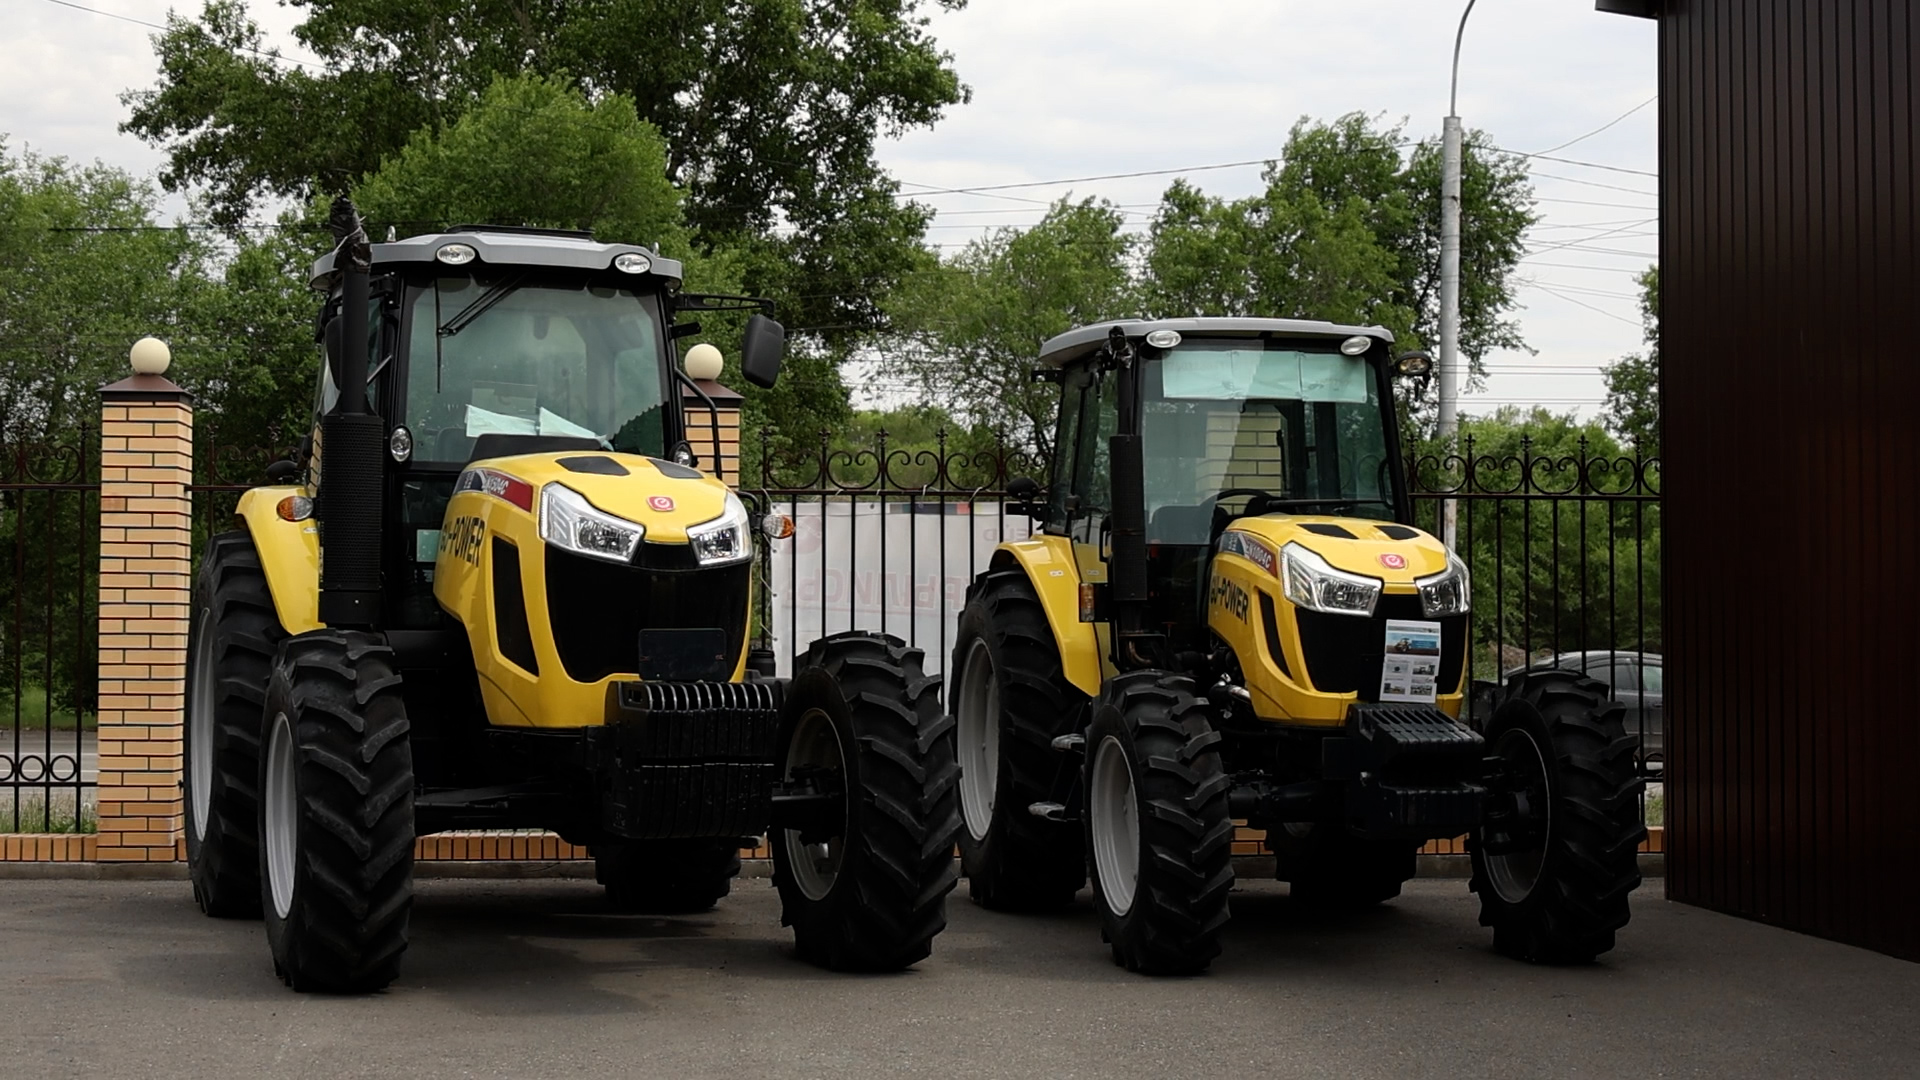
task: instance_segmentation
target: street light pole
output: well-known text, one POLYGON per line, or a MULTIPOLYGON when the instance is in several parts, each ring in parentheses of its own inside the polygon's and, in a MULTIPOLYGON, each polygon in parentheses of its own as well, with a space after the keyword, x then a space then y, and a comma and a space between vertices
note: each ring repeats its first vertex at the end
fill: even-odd
MULTIPOLYGON (((1457 96, 1459 57, 1466 23, 1477 0, 1469 0, 1459 23, 1453 54, 1448 116, 1443 121, 1443 142, 1441 226, 1441 331, 1437 433, 1443 454, 1452 450, 1457 430, 1460 258, 1462 147, 1462 125, 1457 113, 1457 96)), ((1441 505, 1441 540, 1450 548, 1455 547, 1457 528, 1457 500, 1445 499, 1441 505)))

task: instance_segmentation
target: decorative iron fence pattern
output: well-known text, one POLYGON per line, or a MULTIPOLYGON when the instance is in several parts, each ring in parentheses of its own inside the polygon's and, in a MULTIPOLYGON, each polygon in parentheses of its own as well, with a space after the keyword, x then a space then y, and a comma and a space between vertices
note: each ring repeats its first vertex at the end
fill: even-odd
POLYGON ((100 525, 114 509, 100 506, 98 429, 83 428, 71 438, 55 442, 0 443, 0 832, 91 832, 97 773, 95 730, 97 674, 96 631, 100 525))
POLYGON ((1642 767, 1656 773, 1665 761, 1660 592, 1660 463, 1658 457, 1600 453, 1583 437, 1566 446, 1543 448, 1527 436, 1491 447, 1468 436, 1453 454, 1418 454, 1408 463, 1418 525, 1439 535, 1445 501, 1457 503, 1455 549, 1470 564, 1474 603, 1467 671, 1483 692, 1527 665, 1577 668, 1609 684, 1628 710, 1628 727, 1640 737, 1642 767))

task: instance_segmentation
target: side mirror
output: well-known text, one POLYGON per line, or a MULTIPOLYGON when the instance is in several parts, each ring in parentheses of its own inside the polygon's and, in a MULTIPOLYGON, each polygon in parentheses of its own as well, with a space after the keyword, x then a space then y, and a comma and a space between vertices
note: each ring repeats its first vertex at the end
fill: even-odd
POLYGON ((1006 488, 1006 494, 1013 502, 1013 511, 1043 522, 1048 516, 1048 507, 1042 502, 1043 493, 1039 484, 1030 477, 1021 476, 1010 479, 1006 488))
POLYGON ((781 324, 761 314, 754 314, 748 321, 745 329, 740 362, 742 374, 748 381, 761 388, 770 388, 775 385, 783 361, 785 332, 781 324))
POLYGON ((1430 354, 1422 350, 1409 350, 1399 354, 1394 358, 1392 373, 1395 377, 1426 378, 1434 372, 1434 360, 1430 354))
POLYGON ((343 329, 344 325, 342 317, 336 315, 326 322, 323 334, 325 357, 335 387, 341 385, 341 367, 343 359, 343 329))

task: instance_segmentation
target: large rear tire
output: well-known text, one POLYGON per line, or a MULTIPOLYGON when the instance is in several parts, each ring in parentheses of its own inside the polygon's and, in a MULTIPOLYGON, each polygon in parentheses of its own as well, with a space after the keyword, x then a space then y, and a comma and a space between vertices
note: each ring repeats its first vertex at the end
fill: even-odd
POLYGON ((1493 929, 1496 950, 1531 963, 1587 963, 1614 946, 1615 932, 1630 920, 1629 895, 1640 883, 1636 850, 1646 835, 1638 804, 1642 784, 1634 769, 1635 739, 1624 730, 1624 706, 1608 698, 1604 684, 1570 672, 1547 671, 1521 675, 1510 685, 1484 732, 1490 753, 1501 765, 1493 784, 1497 810, 1469 839, 1473 871, 1471 887, 1481 899, 1480 923, 1493 929))
POLYGON ((952 720, 940 712, 939 679, 922 674, 922 653, 891 636, 844 632, 815 642, 799 660, 785 701, 780 769, 784 782, 840 798, 828 824, 777 830, 771 839, 783 923, 794 928, 797 952, 808 961, 836 970, 896 970, 928 957, 933 939, 946 925, 945 899, 958 879, 952 851, 959 820, 952 720))
POLYGON ((359 993, 382 989, 396 977, 407 945, 415 833, 412 801, 414 780, 407 718, 389 648, 378 634, 322 629, 293 637, 282 644, 267 692, 266 737, 260 777, 261 899, 276 972, 295 990, 359 993))
POLYGON ((709 911, 730 892, 731 881, 742 870, 737 845, 732 840, 618 841, 593 847, 596 879, 606 887, 609 905, 620 912, 659 914, 689 914, 709 911))
POLYGON ((263 704, 276 646, 284 636, 251 536, 243 530, 214 535, 208 542, 196 580, 188 645, 184 743, 187 858, 195 901, 206 915, 223 918, 259 918, 261 912, 257 823, 257 784, 263 704))
POLYGON ((1103 931, 1117 964, 1145 974, 1195 974, 1205 970, 1220 950, 1219 937, 1229 918, 1228 897, 1234 878, 1230 855, 1234 827, 1227 804, 1232 779, 1224 772, 1217 747, 1221 740, 1190 678, 1146 670, 1111 679, 1097 704, 1087 738, 1085 838, 1103 931))
POLYGON ((1085 882, 1085 858, 1080 831, 1072 825, 1034 817, 1027 807, 1052 795, 1058 779, 1078 765, 1076 759, 1051 748, 1054 737, 1077 731, 1088 697, 1066 680, 1058 646, 1039 598, 1022 569, 991 570, 980 579, 960 619, 950 682, 961 768, 961 799, 964 827, 958 837, 971 898, 985 907, 1001 910, 1037 910, 1066 906, 1085 882))

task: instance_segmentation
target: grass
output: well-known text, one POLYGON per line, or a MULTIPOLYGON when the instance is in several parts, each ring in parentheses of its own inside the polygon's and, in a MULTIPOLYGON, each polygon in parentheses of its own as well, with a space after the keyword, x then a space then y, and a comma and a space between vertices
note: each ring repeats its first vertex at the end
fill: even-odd
POLYGON ((1664 792, 1649 795, 1644 801, 1644 823, 1650 827, 1664 825, 1664 792))
MULTIPOLYGON (((71 707, 61 708, 56 704, 49 717, 46 691, 41 687, 29 685, 22 688, 18 701, 19 711, 19 724, 22 730, 43 730, 50 726, 53 730, 70 731, 78 726, 92 731, 96 725, 95 715, 89 712, 79 714, 76 722, 76 713, 71 707)), ((10 692, 0 689, 0 727, 11 727, 14 723, 16 700, 10 692)))
POLYGON ((44 799, 28 797, 20 800, 17 813, 11 799, 0 805, 0 833, 19 833, 92 834, 97 832, 97 818, 93 806, 83 806, 77 816, 69 806, 54 805, 49 815, 44 799))

